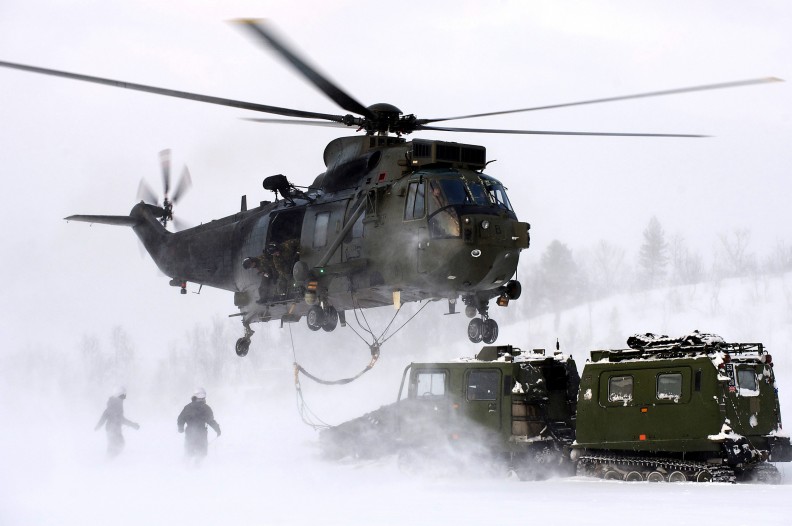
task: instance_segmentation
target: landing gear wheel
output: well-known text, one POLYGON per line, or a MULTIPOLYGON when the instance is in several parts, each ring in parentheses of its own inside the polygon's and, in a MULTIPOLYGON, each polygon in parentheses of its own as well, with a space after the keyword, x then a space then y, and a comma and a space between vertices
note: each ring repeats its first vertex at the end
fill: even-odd
POLYGON ((498 325, 496 321, 492 319, 488 319, 483 322, 482 335, 482 339, 485 343, 490 344, 494 343, 498 336, 499 330, 498 325))
POLYGON ((467 332, 469 340, 473 343, 478 343, 482 341, 483 325, 483 321, 479 318, 475 318, 470 321, 468 327, 467 332))
POLYGON ((318 331, 322 326, 324 319, 324 313, 319 306, 313 306, 306 315, 306 321, 309 328, 313 331, 318 331))
POLYGON ((327 332, 332 332, 336 328, 339 319, 337 311, 334 307, 330 306, 325 309, 323 314, 324 318, 321 324, 322 329, 327 332))
POLYGON ((506 297, 510 300, 517 300, 521 295, 521 286, 520 281, 512 280, 506 283, 505 289, 505 293, 506 297))
POLYGON ((235 347, 236 354, 240 357, 245 357, 248 353, 251 341, 249 338, 243 337, 237 340, 235 347))
POLYGON ((471 305, 467 305, 465 309, 465 313, 466 317, 470 318, 474 318, 476 316, 477 312, 477 308, 471 305))

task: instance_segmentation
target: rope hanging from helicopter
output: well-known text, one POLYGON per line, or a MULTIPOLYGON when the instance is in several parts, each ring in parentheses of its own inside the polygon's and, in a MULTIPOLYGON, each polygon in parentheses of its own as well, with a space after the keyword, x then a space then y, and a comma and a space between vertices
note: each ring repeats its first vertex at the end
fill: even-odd
POLYGON ((299 414, 303 422, 311 427, 315 430, 327 429, 331 426, 325 422, 312 411, 308 406, 305 401, 299 377, 300 367, 297 362, 296 352, 293 339, 291 324, 289 324, 289 331, 294 361, 294 377, 296 397, 296 402, 299 414))
POLYGON ((369 333, 374 341, 370 344, 350 325, 347 325, 355 334, 369 346, 371 353, 371 359, 368 365, 354 376, 336 380, 324 380, 312 374, 302 367, 298 362, 292 333, 291 324, 289 324, 289 330, 294 362, 294 377, 298 412, 303 422, 316 430, 325 429, 331 427, 313 412, 308 406, 305 400, 300 381, 300 373, 322 385, 342 385, 350 383, 372 369, 379 359, 381 345, 391 338, 403 328, 423 310, 430 302, 425 302, 422 307, 386 338, 383 338, 390 328, 401 310, 400 306, 379 337, 376 337, 353 293, 355 304, 353 311, 356 321, 362 330, 369 333), (365 323, 365 327, 360 321, 357 313, 358 309, 365 323))

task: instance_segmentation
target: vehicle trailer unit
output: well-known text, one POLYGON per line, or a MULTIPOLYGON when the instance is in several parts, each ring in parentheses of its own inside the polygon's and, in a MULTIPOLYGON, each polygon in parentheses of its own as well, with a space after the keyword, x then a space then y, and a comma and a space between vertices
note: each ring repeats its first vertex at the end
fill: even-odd
POLYGON ((786 462, 792 460, 789 438, 781 435, 781 419, 772 359, 761 343, 728 343, 718 336, 696 332, 676 339, 648 334, 628 338, 629 349, 593 351, 583 370, 577 406, 577 432, 571 458, 578 462, 578 473, 610 479, 692 481, 774 480, 778 478, 777 468, 767 462, 786 462))

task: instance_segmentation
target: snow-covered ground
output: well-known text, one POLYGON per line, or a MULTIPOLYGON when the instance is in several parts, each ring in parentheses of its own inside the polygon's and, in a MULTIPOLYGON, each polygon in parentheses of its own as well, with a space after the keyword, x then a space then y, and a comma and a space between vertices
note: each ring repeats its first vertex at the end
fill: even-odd
MULTIPOLYGON (((677 524, 788 524, 792 517, 792 466, 778 465, 786 479, 780 486, 699 484, 654 485, 569 478, 526 483, 513 478, 435 477, 402 473, 392 457, 371 463, 327 462, 317 451, 318 434, 299 420, 289 365, 269 370, 258 385, 232 383, 210 390, 208 398, 224 434, 211 442, 208 460, 198 468, 183 463, 182 436, 176 432, 175 418, 190 393, 179 399, 169 393, 130 388, 125 415, 141 424, 140 431, 126 430, 127 449, 112 462, 104 459, 105 432, 92 430, 104 406, 104 398, 89 397, 74 384, 48 385, 30 370, 3 370, 0 391, 3 431, 0 435, 0 525, 283 524, 479 524, 483 523, 622 524, 660 525, 677 524)), ((786 341, 790 341, 792 274, 781 277, 745 279, 612 298, 563 313, 557 324, 562 345, 582 362, 585 348, 620 346, 629 333, 652 331, 676 335, 695 329, 722 334, 727 340, 764 341, 774 355, 784 414, 792 416, 792 372, 786 341)), ((370 410, 394 399, 404 364, 398 353, 413 359, 424 349, 426 359, 471 355, 476 347, 461 341, 451 344, 415 345, 410 350, 387 347, 388 359, 357 382, 344 387, 325 387, 303 381, 306 400, 318 415, 334 423, 370 410)), ((553 315, 502 327, 500 343, 511 342, 521 347, 549 346, 555 341, 553 315)))

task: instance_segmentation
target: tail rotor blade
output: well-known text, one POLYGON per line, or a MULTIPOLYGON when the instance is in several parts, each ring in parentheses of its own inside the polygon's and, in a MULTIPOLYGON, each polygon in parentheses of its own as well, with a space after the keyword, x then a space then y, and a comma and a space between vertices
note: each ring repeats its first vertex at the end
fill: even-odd
POLYGON ((183 170, 178 184, 175 190, 173 195, 172 200, 175 203, 191 188, 192 184, 190 173, 188 168, 185 166, 183 170))
POLYGON ((193 227, 194 226, 185 221, 176 217, 175 216, 172 220, 173 226, 175 231, 180 231, 188 229, 193 227))
POLYGON ((160 152, 160 160, 162 172, 164 195, 166 199, 169 193, 170 185, 171 152, 169 149, 167 149, 160 152))
POLYGON ((137 194, 137 198, 149 204, 158 204, 158 199, 156 195, 144 179, 141 179, 138 190, 137 194))

